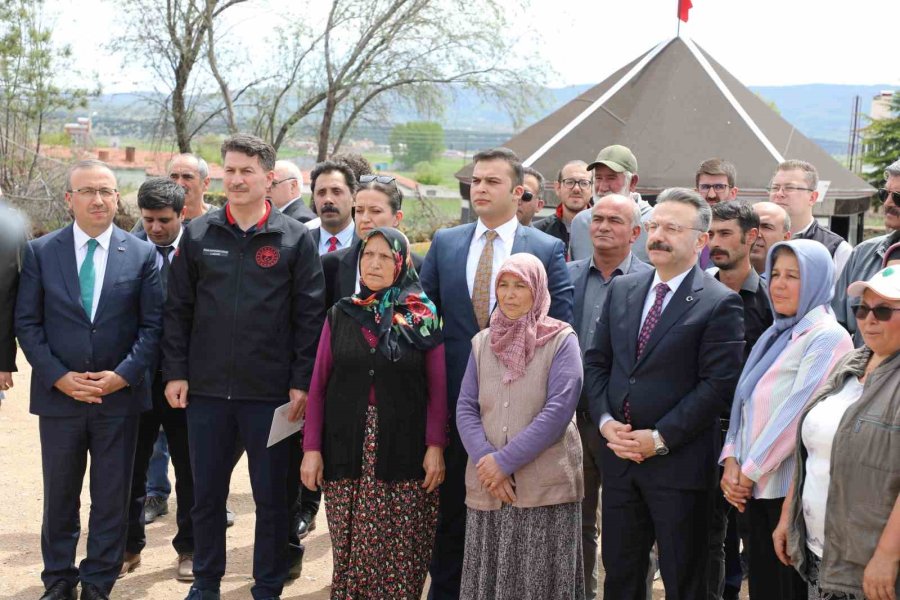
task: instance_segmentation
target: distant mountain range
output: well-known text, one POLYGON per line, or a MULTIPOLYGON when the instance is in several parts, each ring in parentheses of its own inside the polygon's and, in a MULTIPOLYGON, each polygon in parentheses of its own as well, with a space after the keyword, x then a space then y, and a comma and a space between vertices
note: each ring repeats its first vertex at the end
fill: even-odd
MULTIPOLYGON (((860 95, 863 114, 869 114, 873 97, 883 90, 897 88, 889 84, 867 85, 808 84, 788 86, 750 86, 751 90, 767 101, 773 102, 783 117, 832 154, 845 153, 849 133, 853 97, 860 95)), ((476 93, 464 90, 457 93, 439 120, 447 133, 449 147, 465 144, 478 146, 481 140, 503 141, 514 133, 510 118, 500 107, 485 101, 476 93)), ((156 119, 158 109, 147 100, 147 94, 132 93, 126 94, 104 95, 92 102, 90 111, 96 111, 95 124, 103 134, 126 136, 138 133, 138 123, 146 124, 156 119)), ((580 85, 560 88, 544 88, 541 93, 546 107, 544 112, 529 119, 529 124, 557 109, 586 90, 591 85, 580 85)), ((390 122, 399 123, 422 118, 407 109, 396 108, 391 116, 390 122)), ((357 133, 362 136, 379 140, 389 133, 390 125, 380 128, 366 128, 357 133)))

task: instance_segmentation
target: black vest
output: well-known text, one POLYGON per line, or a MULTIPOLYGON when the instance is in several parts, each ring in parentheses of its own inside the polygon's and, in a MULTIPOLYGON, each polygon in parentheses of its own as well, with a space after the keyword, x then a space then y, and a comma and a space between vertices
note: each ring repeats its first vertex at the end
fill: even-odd
POLYGON ((818 221, 814 218, 810 226, 804 233, 797 236, 792 236, 792 239, 809 239, 817 241, 823 244, 828 250, 833 257, 839 245, 845 240, 840 236, 829 229, 818 224, 818 221))
POLYGON ((402 345, 402 355, 399 361, 391 362, 379 349, 371 347, 363 335, 359 324, 336 306, 329 311, 333 368, 326 394, 323 437, 324 478, 329 481, 360 477, 370 385, 374 383, 378 415, 377 456, 375 470, 376 478, 382 481, 394 481, 424 478, 423 462, 426 449, 426 424, 428 391, 424 353, 408 345, 402 345))

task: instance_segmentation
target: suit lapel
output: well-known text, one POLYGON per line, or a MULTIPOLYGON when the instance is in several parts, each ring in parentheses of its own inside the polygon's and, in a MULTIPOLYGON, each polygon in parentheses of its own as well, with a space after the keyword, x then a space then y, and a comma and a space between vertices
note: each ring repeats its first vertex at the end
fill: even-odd
POLYGON ((530 248, 530 241, 529 230, 530 228, 519 225, 518 224, 515 232, 514 241, 510 254, 521 253, 531 253, 530 248))
POLYGON ((477 320, 468 287, 466 269, 469 251, 476 227, 475 223, 471 223, 461 230, 459 235, 449 244, 450 260, 454 268, 449 269, 450 274, 448 284, 448 289, 455 290, 460 290, 460 301, 464 306, 461 314, 466 314, 477 331, 477 320))
POLYGON ((338 276, 340 288, 342 292, 341 297, 346 297, 351 295, 355 292, 356 284, 356 276, 360 246, 362 242, 356 239, 341 259, 338 276))
POLYGON ((110 296, 126 258, 127 246, 126 238, 124 232, 118 228, 114 227, 107 252, 107 260, 101 293, 96 312, 94 316, 94 322, 98 321, 105 307, 110 301, 110 296))
POLYGON ((650 354, 659 341, 691 308, 697 304, 703 287, 702 272, 696 264, 675 292, 663 312, 658 323, 651 333, 640 359, 637 364, 650 354))
MULTIPOLYGON (((586 301, 585 296, 586 285, 590 270, 590 260, 584 266, 579 265, 574 284, 574 297, 576 300, 576 307, 579 303, 583 304, 586 301)), ((573 316, 575 329, 576 333, 582 331, 582 320, 583 310, 575 310, 575 314, 573 316)))
POLYGON ((56 254, 60 271, 60 275, 65 284, 66 289, 70 296, 72 303, 78 307, 78 313, 82 315, 86 319, 88 318, 83 309, 81 301, 80 283, 78 277, 78 270, 74 244, 73 226, 70 225, 60 233, 56 240, 60 245, 59 251, 56 254))
POLYGON ((626 293, 625 310, 626 308, 625 325, 625 334, 627 345, 628 356, 632 361, 636 355, 637 343, 637 339, 640 333, 641 317, 646 296, 654 277, 655 271, 650 269, 643 278, 639 278, 632 281, 630 286, 626 293))

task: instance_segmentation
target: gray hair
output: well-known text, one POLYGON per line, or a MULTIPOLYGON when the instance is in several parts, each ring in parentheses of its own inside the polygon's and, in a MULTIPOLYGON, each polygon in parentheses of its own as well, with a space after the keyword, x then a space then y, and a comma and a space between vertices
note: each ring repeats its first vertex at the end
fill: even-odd
POLYGON ((194 159, 197 163, 197 168, 200 179, 205 180, 209 175, 209 169, 208 164, 201 156, 191 153, 184 153, 175 155, 171 158, 167 166, 167 170, 169 170, 174 160, 180 157, 188 157, 194 159))
POLYGON ((887 167, 884 172, 884 179, 886 180, 892 177, 900 177, 900 158, 893 163, 887 167))
POLYGON ((628 196, 615 193, 607 193, 596 200, 591 210, 593 215, 593 210, 597 207, 602 200, 608 197, 619 198, 626 200, 632 204, 632 227, 642 227, 641 212, 637 202, 628 196))
POLYGON ((667 202, 676 202, 693 206, 697 210, 696 227, 703 232, 708 232, 712 216, 712 211, 709 205, 696 191, 685 188, 674 187, 663 190, 657 198, 657 205, 667 202))
POLYGON ((280 170, 289 173, 289 176, 296 178, 299 187, 302 191, 303 181, 303 177, 302 172, 298 166, 290 160, 277 160, 275 164, 275 170, 280 170))
POLYGON ((115 174, 111 168, 105 163, 96 159, 87 159, 83 160, 80 160, 71 165, 67 171, 66 176, 66 185, 67 189, 71 189, 73 172, 83 170, 104 169, 111 173, 115 179, 115 174))

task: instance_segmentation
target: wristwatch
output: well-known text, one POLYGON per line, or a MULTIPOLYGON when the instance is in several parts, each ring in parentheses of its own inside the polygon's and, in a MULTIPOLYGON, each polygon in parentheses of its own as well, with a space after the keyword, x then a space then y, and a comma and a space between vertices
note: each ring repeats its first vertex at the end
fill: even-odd
POLYGON ((664 441, 658 430, 654 429, 651 433, 655 451, 657 456, 663 456, 668 454, 669 450, 666 446, 664 441))

